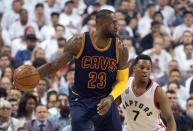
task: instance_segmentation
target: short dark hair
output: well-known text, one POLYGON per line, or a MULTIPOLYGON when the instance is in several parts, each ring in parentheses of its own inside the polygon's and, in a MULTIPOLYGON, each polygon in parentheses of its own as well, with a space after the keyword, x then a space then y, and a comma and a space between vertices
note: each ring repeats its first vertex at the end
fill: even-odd
POLYGON ((50 96, 55 95, 56 95, 56 98, 58 94, 57 91, 53 90, 52 90, 48 92, 47 95, 47 102, 51 101, 50 100, 50 96))
POLYGON ((65 31, 65 26, 64 26, 61 24, 56 24, 55 27, 55 31, 57 27, 62 27, 65 31))
POLYGON ((152 61, 149 55, 140 54, 142 55, 138 55, 135 59, 133 63, 134 67, 136 65, 139 60, 149 60, 152 65, 152 61))
POLYGON ((96 23, 97 23, 101 20, 103 20, 108 17, 109 17, 111 13, 113 13, 111 10, 103 9, 99 11, 98 11, 96 15, 96 23))
POLYGON ((58 16, 59 18, 59 13, 57 12, 52 12, 51 15, 51 17, 56 16, 58 16))
POLYGON ((179 90, 180 86, 180 84, 176 81, 170 81, 167 85, 167 90, 171 84, 176 84, 179 90))
POLYGON ((44 8, 44 7, 43 3, 38 3, 35 5, 35 9, 40 8, 38 7, 44 8))
POLYGON ((161 11, 156 11, 153 16, 154 19, 155 17, 155 16, 159 14, 162 18, 163 20, 164 18, 164 17, 161 11))
POLYGON ((190 96, 186 101, 187 104, 190 100, 193 100, 193 96, 190 96))
POLYGON ((172 94, 176 94, 177 93, 173 90, 168 90, 167 89, 166 94, 168 93, 172 94))
POLYGON ((179 72, 180 73, 179 69, 175 68, 171 70, 170 69, 169 76, 174 72, 179 72))
POLYGON ((187 10, 183 12, 183 17, 184 17, 188 14, 192 15, 193 17, 193 15, 192 11, 187 11, 187 10))
POLYGON ((157 21, 154 21, 151 23, 151 27, 158 25, 159 27, 161 24, 161 23, 157 21))

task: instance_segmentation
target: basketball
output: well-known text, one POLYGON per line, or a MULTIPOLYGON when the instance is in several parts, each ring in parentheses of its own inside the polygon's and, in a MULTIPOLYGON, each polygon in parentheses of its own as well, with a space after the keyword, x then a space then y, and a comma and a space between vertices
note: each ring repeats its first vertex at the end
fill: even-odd
POLYGON ((36 86, 39 83, 40 77, 39 73, 36 68, 30 65, 23 65, 14 70, 14 77, 13 75, 14 80, 14 84, 16 88, 22 91, 32 91, 36 86))

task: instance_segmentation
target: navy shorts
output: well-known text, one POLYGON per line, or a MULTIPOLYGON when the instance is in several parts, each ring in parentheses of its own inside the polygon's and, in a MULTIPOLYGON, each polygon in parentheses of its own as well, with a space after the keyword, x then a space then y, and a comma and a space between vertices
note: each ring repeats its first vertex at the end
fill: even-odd
POLYGON ((84 98, 77 96, 72 95, 70 99, 70 107, 71 119, 72 131, 90 131, 94 128, 95 131, 122 131, 121 122, 119 114, 115 103, 113 102, 111 107, 107 114, 103 116, 98 115, 97 112, 97 105, 100 101, 100 98, 84 98))

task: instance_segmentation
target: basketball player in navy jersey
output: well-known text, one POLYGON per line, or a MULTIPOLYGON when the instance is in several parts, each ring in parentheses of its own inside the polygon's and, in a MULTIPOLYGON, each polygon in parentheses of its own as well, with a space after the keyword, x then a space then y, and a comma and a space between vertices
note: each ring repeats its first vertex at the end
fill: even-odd
POLYGON ((166 94, 162 91, 161 90, 158 84, 154 81, 150 79, 150 76, 152 67, 152 63, 151 58, 147 55, 139 55, 135 60, 133 64, 134 66, 133 70, 134 72, 134 77, 129 77, 128 83, 127 87, 125 91, 121 96, 121 98, 123 109, 123 114, 125 114, 125 120, 128 126, 129 130, 130 131, 176 131, 176 127, 174 117, 169 104, 166 94), (160 118, 160 113, 163 113, 167 122, 167 129, 160 118))
POLYGON ((102 10, 97 13, 96 18, 96 32, 88 32, 84 33, 80 36, 76 36, 69 40, 65 46, 63 55, 58 58, 52 62, 42 66, 38 70, 41 77, 47 76, 55 72, 74 58, 75 62, 75 85, 72 89, 72 93, 73 95, 70 100, 70 108, 72 121, 72 131, 90 131, 94 125, 94 131, 122 131, 121 126, 120 118, 114 100, 123 93, 127 84, 128 78, 128 53, 127 49, 123 46, 121 44, 117 37, 117 22, 114 13, 108 10, 102 10))

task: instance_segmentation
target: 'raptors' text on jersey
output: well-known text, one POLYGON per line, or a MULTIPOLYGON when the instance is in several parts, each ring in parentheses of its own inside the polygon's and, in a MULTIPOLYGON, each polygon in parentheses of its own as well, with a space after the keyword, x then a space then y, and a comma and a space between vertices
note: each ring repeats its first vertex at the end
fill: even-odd
POLYGON ((160 118, 160 112, 155 105, 154 98, 156 88, 159 88, 158 84, 152 80, 150 84, 149 83, 150 87, 140 96, 136 96, 134 91, 133 90, 133 85, 134 77, 130 77, 129 79, 127 88, 123 94, 121 95, 122 103, 123 114, 124 114, 127 125, 128 125, 129 131, 165 131, 165 127, 160 118))
POLYGON ((118 42, 116 38, 111 38, 111 39, 105 48, 101 49, 97 47, 92 37, 92 33, 85 32, 82 38, 82 43, 81 50, 79 54, 75 60, 76 65, 75 70, 75 85, 72 90, 79 95, 85 97, 97 97, 106 96, 112 91, 112 87, 116 80, 116 77, 118 65, 118 42))

